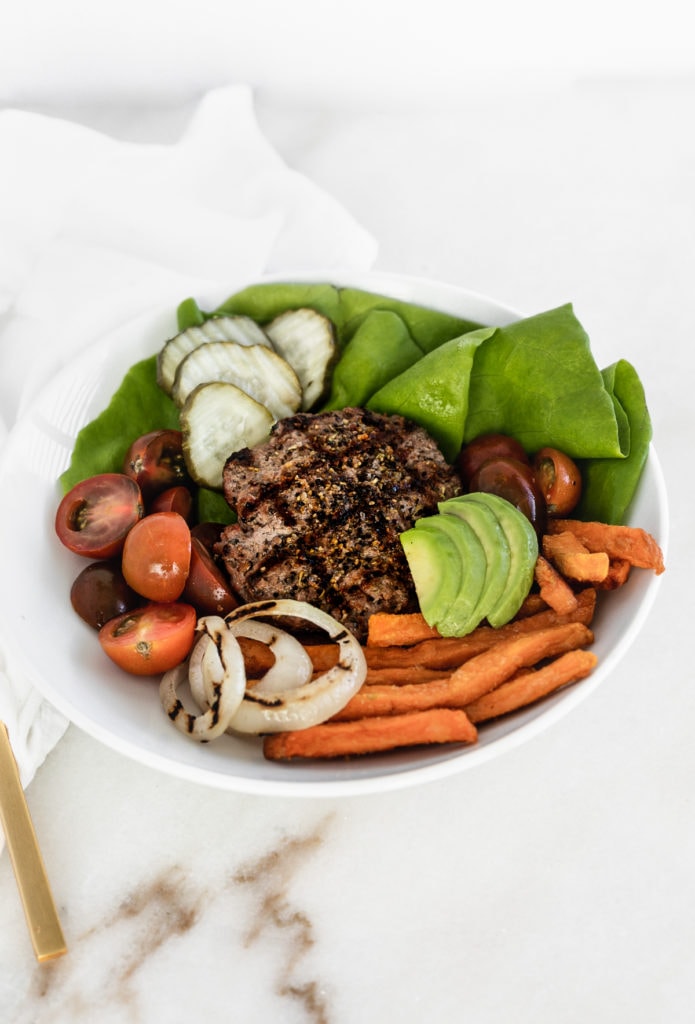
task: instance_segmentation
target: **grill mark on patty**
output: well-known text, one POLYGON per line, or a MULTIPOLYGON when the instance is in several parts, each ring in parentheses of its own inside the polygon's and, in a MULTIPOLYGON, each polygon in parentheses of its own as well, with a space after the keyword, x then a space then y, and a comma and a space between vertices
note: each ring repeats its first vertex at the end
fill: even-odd
POLYGON ((386 416, 357 408, 319 414, 297 414, 276 424, 267 443, 230 455, 224 470, 225 497, 237 515, 237 523, 225 529, 217 549, 227 569, 233 587, 244 601, 289 597, 318 605, 364 639, 369 615, 378 610, 401 611, 416 608, 415 593, 398 535, 418 518, 436 511, 437 502, 461 492, 461 482, 425 430, 399 416, 386 416))

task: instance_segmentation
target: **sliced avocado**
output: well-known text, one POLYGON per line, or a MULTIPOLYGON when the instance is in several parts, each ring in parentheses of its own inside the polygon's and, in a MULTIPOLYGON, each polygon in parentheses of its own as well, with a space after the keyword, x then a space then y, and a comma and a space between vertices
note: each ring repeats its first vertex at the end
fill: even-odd
POLYGON ((475 533, 482 546, 487 564, 487 572, 483 589, 477 608, 478 620, 489 619, 489 614, 493 614, 504 594, 507 587, 511 565, 511 554, 509 542, 498 518, 488 505, 471 499, 469 495, 461 495, 440 503, 439 510, 440 514, 456 516, 466 521, 475 533))
POLYGON ((499 496, 482 492, 472 492, 467 498, 485 505, 491 509, 498 519, 508 541, 511 560, 510 569, 505 590, 499 602, 487 615, 488 622, 495 627, 503 625, 514 617, 531 588, 538 554, 538 540, 534 529, 529 520, 509 502, 499 496))
POLYGON ((448 536, 457 548, 460 562, 460 581, 457 595, 450 605, 446 614, 438 618, 437 627, 443 636, 464 636, 478 625, 482 617, 478 610, 480 599, 484 589, 488 567, 484 549, 475 532, 465 520, 447 515, 434 515, 417 521, 415 531, 438 531, 448 536))
POLYGON ((423 527, 414 527, 402 533, 400 539, 414 584, 421 612, 428 624, 434 628, 439 628, 439 622, 445 619, 460 590, 462 571, 459 549, 455 542, 444 531, 423 527))

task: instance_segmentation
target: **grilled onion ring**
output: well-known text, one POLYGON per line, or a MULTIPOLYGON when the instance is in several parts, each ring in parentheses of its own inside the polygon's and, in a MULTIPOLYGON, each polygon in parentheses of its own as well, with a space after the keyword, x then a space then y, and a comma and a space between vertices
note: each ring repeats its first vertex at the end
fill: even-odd
POLYGON ((286 631, 270 624, 252 619, 248 619, 240 622, 227 622, 228 627, 234 635, 256 640, 265 644, 275 657, 275 662, 261 678, 253 683, 252 689, 253 695, 278 693, 304 684, 310 681, 313 673, 313 664, 306 650, 296 638, 286 631))
POLYGON ((303 620, 322 629, 339 648, 337 664, 314 679, 298 685, 290 686, 280 692, 262 693, 255 688, 247 687, 243 699, 230 721, 228 731, 252 734, 261 734, 303 728, 323 722, 342 709, 362 684, 366 675, 366 661, 360 644, 354 635, 330 615, 305 602, 288 599, 261 601, 241 606, 229 613, 225 619, 230 632, 249 620, 285 617, 303 620))
POLYGON ((223 734, 227 729, 243 698, 246 682, 243 654, 236 638, 221 617, 211 616, 199 620, 198 627, 201 633, 188 659, 163 675, 160 685, 160 698, 165 711, 180 731, 202 742, 208 742, 223 734), (177 694, 177 689, 188 680, 194 700, 201 708, 201 713, 196 715, 187 711, 177 694))

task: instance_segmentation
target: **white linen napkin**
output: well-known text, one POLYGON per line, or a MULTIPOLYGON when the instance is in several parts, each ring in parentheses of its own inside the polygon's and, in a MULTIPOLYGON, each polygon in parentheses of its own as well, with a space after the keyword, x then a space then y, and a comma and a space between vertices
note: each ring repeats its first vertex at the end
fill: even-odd
MULTIPOLYGON (((195 296, 203 308, 264 273, 309 270, 368 270, 376 257, 376 243, 339 204, 303 176, 289 168, 263 136, 255 119, 252 91, 237 85, 213 90, 201 100, 186 131, 175 145, 145 145, 123 142, 69 122, 16 110, 0 112, 0 445, 27 403, 62 364, 99 336, 151 308, 195 296)), ((0 650, 0 719, 6 723, 25 787, 68 724, 13 667, 8 652, 0 650)))

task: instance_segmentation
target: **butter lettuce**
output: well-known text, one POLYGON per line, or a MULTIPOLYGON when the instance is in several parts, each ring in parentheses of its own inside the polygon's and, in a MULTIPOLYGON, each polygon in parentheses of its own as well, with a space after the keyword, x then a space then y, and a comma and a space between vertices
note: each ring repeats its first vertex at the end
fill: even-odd
MULTIPOLYGON (((79 431, 68 467, 58 480, 64 494, 79 481, 90 476, 107 472, 121 472, 126 454, 133 440, 144 434, 159 429, 180 429, 178 410, 172 401, 157 384, 156 357, 152 356, 133 365, 127 372, 105 409, 79 431)), ((204 488, 195 488, 195 518, 199 521, 231 522, 231 511, 222 495, 204 488)))
POLYGON ((460 450, 464 439, 464 432, 469 413, 469 400, 470 390, 468 386, 479 347, 495 334, 495 328, 480 328, 446 342, 426 355, 371 396, 366 404, 373 411, 389 414, 399 414, 423 426, 437 442, 445 457, 452 463, 460 450))
POLYGON ((128 370, 104 411, 80 430, 76 439, 70 465, 61 477, 62 486, 66 491, 82 479, 101 472, 121 472, 125 456, 132 442, 141 435, 156 429, 179 429, 178 412, 173 402, 158 386, 156 380, 156 357, 152 356, 135 364, 128 370))
POLYGON ((234 294, 213 311, 204 315, 242 314, 248 316, 262 324, 267 323, 275 317, 286 310, 306 307, 315 309, 332 320, 340 337, 343 328, 344 316, 341 303, 340 290, 333 285, 323 284, 266 283, 250 286, 234 294))
MULTIPOLYGON (((305 306, 316 309, 334 322, 340 346, 345 347, 367 317, 375 310, 388 311, 399 316, 421 353, 425 353, 454 337, 482 325, 468 319, 458 317, 409 302, 355 288, 341 288, 326 284, 266 283, 247 287, 230 297, 213 311, 201 315, 246 314, 261 323, 266 323, 285 310, 305 306)), ((179 314, 191 314, 190 298, 179 306, 179 314)))
POLYGON ((498 329, 478 351, 470 378, 469 412, 465 428, 465 441, 490 431, 501 431, 517 438, 528 452, 533 452, 546 445, 553 445, 574 458, 591 457, 622 458, 626 454, 612 398, 591 352, 588 337, 569 304, 498 329))
POLYGON ((342 320, 342 334, 344 343, 353 335, 365 318, 374 310, 386 310, 398 315, 407 327, 409 334, 424 354, 433 350, 446 341, 464 333, 484 325, 409 302, 358 289, 342 288, 339 292, 342 320))
POLYGON ((635 368, 626 360, 622 359, 603 370, 603 377, 607 388, 614 397, 626 425, 626 431, 629 438, 629 449, 623 459, 612 459, 608 458, 579 461, 583 482, 583 495, 575 515, 584 520, 599 520, 619 523, 625 520, 648 456, 652 433, 652 427, 642 383, 635 368))
POLYGON ((420 360, 423 354, 421 349, 414 341, 403 319, 392 311, 372 309, 363 319, 343 349, 342 355, 333 372, 330 394, 325 404, 324 409, 338 409, 350 406, 365 406, 372 395, 389 381, 420 360))
POLYGON ((401 413, 421 424, 438 440, 446 457, 452 462, 463 443, 485 433, 500 432, 516 437, 529 453, 551 444, 575 458, 622 458, 628 453, 624 422, 617 417, 614 400, 591 353, 588 339, 569 304, 500 328, 479 329, 440 346, 393 379, 369 399, 369 407, 383 413, 401 413))

